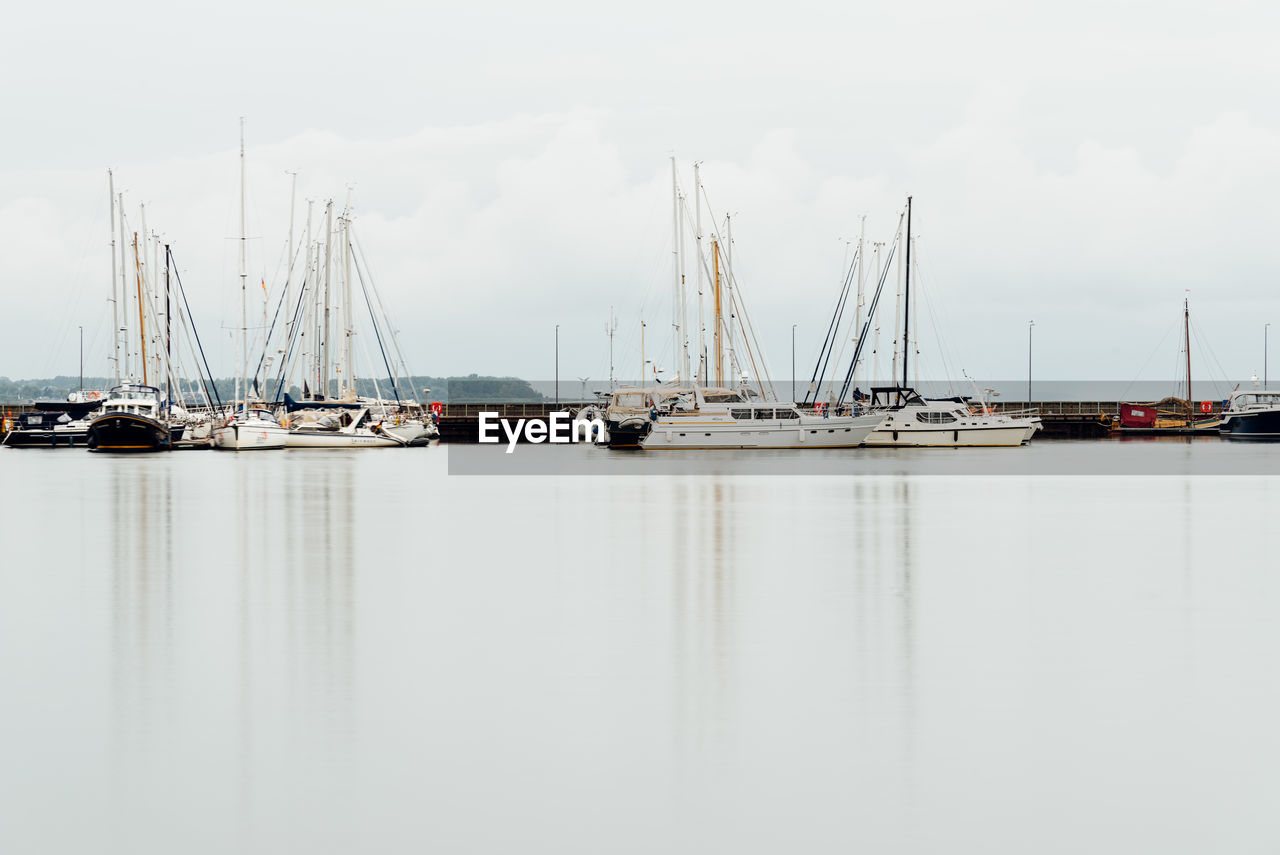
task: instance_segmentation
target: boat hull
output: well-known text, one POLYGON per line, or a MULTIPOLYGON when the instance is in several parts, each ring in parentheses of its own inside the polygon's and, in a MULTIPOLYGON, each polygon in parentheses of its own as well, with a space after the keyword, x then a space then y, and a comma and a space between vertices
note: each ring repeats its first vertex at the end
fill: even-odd
POLYGON ((212 436, 213 449, 233 451, 280 449, 286 447, 288 430, 280 425, 251 423, 245 424, 233 423, 214 430, 212 436))
POLYGON ((928 425, 906 422, 895 425, 882 422, 867 438, 865 445, 869 447, 1016 447, 1028 442, 1040 426, 1038 421, 1032 424, 988 425, 928 425))
POLYGON ((829 418, 804 418, 796 420, 771 420, 703 421, 695 418, 687 420, 659 418, 642 441, 644 450, 715 449, 757 449, 852 448, 861 445, 879 423, 879 416, 841 416, 829 418))
POLYGON ((606 446, 613 449, 638 449, 652 428, 652 424, 648 419, 634 418, 620 420, 610 420, 606 422, 607 438, 606 446))
POLYGON ((1259 412, 1225 415, 1219 425, 1219 435, 1226 438, 1263 440, 1280 439, 1280 410, 1267 410, 1259 412))
POLYGON ((344 433, 337 431, 314 431, 303 429, 289 431, 286 440, 286 448, 360 448, 401 447, 407 444, 393 437, 366 433, 344 433))
POLYGON ((172 448, 172 436, 170 427, 154 419, 136 413, 112 412, 94 419, 89 425, 87 445, 95 452, 128 453, 166 451, 172 448))
POLYGON ((88 427, 68 430, 42 429, 20 429, 11 431, 5 436, 3 444, 9 447, 20 448, 57 448, 61 447, 82 448, 88 446, 88 427))

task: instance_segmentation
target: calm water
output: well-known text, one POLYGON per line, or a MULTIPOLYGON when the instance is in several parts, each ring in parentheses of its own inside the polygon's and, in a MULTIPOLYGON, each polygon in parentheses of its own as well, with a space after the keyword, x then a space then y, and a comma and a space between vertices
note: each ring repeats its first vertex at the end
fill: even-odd
MULTIPOLYGON (((1280 478, 1271 476, 485 477, 448 476, 445 449, 107 457, 77 451, 0 450, 3 554, 0 575, 0 848, 4 853, 690 852, 1275 852, 1279 846, 1280 576, 1270 524, 1280 513, 1280 478)), ((1133 446, 1132 454, 1214 456, 1217 444, 1133 446)))

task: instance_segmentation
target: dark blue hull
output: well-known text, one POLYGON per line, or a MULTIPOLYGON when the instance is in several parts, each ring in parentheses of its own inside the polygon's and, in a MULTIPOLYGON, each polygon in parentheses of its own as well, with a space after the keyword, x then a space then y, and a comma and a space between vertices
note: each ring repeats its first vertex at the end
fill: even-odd
POLYGON ((1248 439, 1280 439, 1280 410, 1267 410, 1261 412, 1232 415, 1224 419, 1219 428, 1220 435, 1227 438, 1248 439))
POLYGON ((129 413, 111 413, 97 418, 90 423, 88 445, 91 450, 102 452, 149 452, 170 450, 172 446, 171 430, 167 425, 145 416, 129 413))
POLYGON ((20 429, 11 431, 4 439, 3 444, 13 448, 32 447, 42 448, 75 447, 84 448, 88 444, 88 428, 67 430, 39 429, 20 429))

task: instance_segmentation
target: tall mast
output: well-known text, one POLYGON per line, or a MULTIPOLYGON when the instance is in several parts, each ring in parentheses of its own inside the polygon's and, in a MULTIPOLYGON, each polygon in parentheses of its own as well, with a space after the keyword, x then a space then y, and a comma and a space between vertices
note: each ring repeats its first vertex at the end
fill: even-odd
POLYGON ((705 336, 705 327, 703 301, 702 268, 704 256, 702 255, 701 200, 700 164, 695 161, 694 166, 695 200, 695 246, 697 257, 695 265, 697 276, 698 314, 698 338, 699 372, 705 386, 707 374, 705 336))
POLYGON ((113 317, 113 343, 112 347, 115 378, 115 385, 120 385, 120 367, 119 334, 120 325, 119 314, 119 293, 116 272, 116 252, 115 221, 116 209, 113 173, 110 168, 108 171, 109 183, 110 231, 111 237, 111 274, 113 317))
POLYGON ((247 415, 247 244, 246 221, 244 118, 240 117, 240 124, 240 261, 240 275, 242 290, 241 366, 239 381, 237 385, 237 397, 243 389, 242 408, 247 415))
POLYGON ((171 349, 171 328, 170 305, 171 290, 170 277, 170 259, 169 244, 164 246, 165 262, 164 272, 165 278, 165 373, 166 383, 165 392, 168 405, 172 407, 172 372, 171 349))
POLYGON ((117 194, 117 209, 119 214, 120 256, 119 272, 120 276, 120 294, 126 305, 121 314, 121 319, 120 327, 117 332, 123 344, 124 356, 124 369, 123 376, 128 379, 132 379, 130 348, 127 329, 129 312, 127 304, 131 298, 130 291, 127 286, 126 273, 127 262, 126 257, 125 221, 123 203, 123 191, 117 194))
POLYGON ((1184 324, 1186 355, 1187 381, 1187 391, 1188 413, 1191 413, 1192 399, 1192 386, 1191 363, 1189 332, 1189 297, 1184 295, 1184 324))
POLYGON ((356 387, 353 366, 353 341, 354 329, 353 325, 354 307, 352 295, 351 268, 350 205, 352 188, 348 187, 347 198, 341 223, 341 231, 343 239, 344 268, 343 279, 343 299, 342 320, 344 331, 343 365, 341 371, 341 381, 346 386, 348 394, 354 397, 356 393, 356 387))
POLYGON ((673 342, 673 369, 684 377, 683 364, 681 360, 682 342, 684 332, 681 320, 681 276, 679 196, 675 156, 670 157, 671 165, 672 195, 672 212, 673 242, 672 246, 673 262, 673 294, 672 311, 675 334, 673 342))
POLYGON ((147 369, 146 335, 144 317, 144 307, 142 291, 142 282, 141 261, 139 254, 137 234, 136 230, 133 234, 133 242, 135 254, 135 262, 139 323, 139 339, 141 347, 141 355, 140 359, 142 370, 143 385, 149 385, 147 369))
POLYGON ((644 334, 645 330, 645 323, 641 319, 640 326, 640 341, 642 365, 641 378, 641 387, 642 391, 646 388, 647 376, 647 364, 645 358, 644 334))
POLYGON ((325 254, 324 264, 325 268, 325 281, 323 299, 323 335, 321 341, 321 357, 320 366, 321 398, 326 399, 329 394, 329 376, 330 334, 331 330, 330 319, 331 255, 332 213, 333 203, 331 199, 326 206, 325 254))
MULTIPOLYGON (((864 296, 865 266, 864 262, 865 226, 866 214, 860 216, 860 230, 856 262, 857 266, 857 282, 855 308, 854 340, 855 352, 859 352, 862 324, 862 310, 864 302, 864 296)), ((857 388, 858 366, 854 364, 853 369, 854 384, 857 388)))
POLYGON ((729 368, 731 377, 730 386, 737 385, 740 373, 735 350, 735 326, 734 275, 732 262, 733 246, 731 215, 726 214, 726 278, 728 293, 727 307, 728 311, 727 331, 729 368))
POLYGON ((723 359, 721 333, 721 319, 722 315, 721 302, 721 282, 719 260, 719 240, 713 237, 712 241, 713 257, 713 275, 714 323, 712 340, 715 354, 716 378, 716 386, 723 386, 723 359))
POLYGON ((912 197, 908 195, 907 216, 905 286, 904 311, 905 315, 903 333, 904 337, 903 350, 903 363, 902 386, 907 387, 909 347, 910 309, 911 243, 912 245, 911 230, 912 197))
POLYGON ((293 305, 291 299, 291 292, 292 272, 294 268, 296 192, 296 184, 297 170, 289 171, 291 179, 290 224, 289 229, 287 275, 285 283, 283 300, 286 313, 286 351, 292 340, 294 324, 293 305))

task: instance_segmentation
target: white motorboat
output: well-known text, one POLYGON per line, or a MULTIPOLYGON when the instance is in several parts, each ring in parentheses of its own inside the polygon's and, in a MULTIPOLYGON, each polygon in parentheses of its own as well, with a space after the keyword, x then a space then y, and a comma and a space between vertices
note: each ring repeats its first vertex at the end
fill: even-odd
POLYGON ((861 445, 880 422, 880 414, 834 415, 816 411, 803 411, 793 403, 749 400, 739 392, 728 389, 694 387, 679 392, 651 413, 651 427, 639 443, 644 450, 707 449, 853 448, 861 445))
POLYGON ((1231 438, 1256 439, 1280 439, 1280 391, 1254 390, 1245 392, 1233 392, 1222 412, 1218 429, 1220 436, 1231 438))
POLYGON ((962 398, 926 399, 912 389, 900 387, 878 387, 872 389, 871 410, 877 414, 878 424, 864 442, 868 446, 922 447, 1018 446, 1028 441, 1041 427, 1041 419, 1032 412, 1012 413, 997 412, 985 404, 974 405, 962 398))

